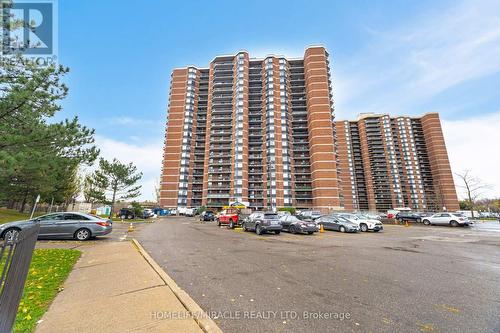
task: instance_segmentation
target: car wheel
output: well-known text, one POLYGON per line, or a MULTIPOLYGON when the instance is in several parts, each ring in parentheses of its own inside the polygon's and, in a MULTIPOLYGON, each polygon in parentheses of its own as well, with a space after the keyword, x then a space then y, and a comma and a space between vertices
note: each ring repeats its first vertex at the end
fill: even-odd
POLYGON ((244 232, 248 231, 248 230, 245 223, 243 223, 242 226, 242 228, 244 232))
POLYGON ((402 218, 398 218, 398 222, 402 223, 403 221, 403 219, 402 218))
POLYGON ((308 231, 308 234, 311 235, 315 232, 312 231, 308 231))
POLYGON ((416 221, 417 223, 421 223, 423 221, 421 219, 417 219, 416 221))
POLYGON ((381 230, 374 230, 374 232, 379 232, 381 230))
POLYGON ((459 225, 457 221, 452 220, 451 222, 450 220, 450 225, 453 227, 457 227, 459 225))
POLYGON ((230 220, 229 227, 230 229, 234 229, 234 221, 232 220, 230 220))
POLYGON ((288 233, 295 234, 296 232, 295 227, 293 226, 294 225, 290 226, 288 230, 290 232, 288 233))
POLYGON ((221 226, 221 223, 219 219, 216 220, 218 224, 218 226, 221 226))
POLYGON ((7 243, 11 243, 16 240, 20 232, 20 229, 16 228, 9 228, 4 232, 2 237, 5 241, 7 243))
POLYGON ((279 235, 281 231, 280 230, 276 230, 275 233, 277 235, 279 235))
POLYGON ((365 224, 361 224, 360 226, 360 230, 363 232, 367 232, 368 230, 368 226, 365 224))
POLYGON ((80 241, 84 241, 88 240, 91 236, 91 234, 90 230, 86 229, 87 228, 83 228, 78 230, 75 232, 75 238, 80 241))
POLYGON ((122 215, 119 217, 123 220, 126 219, 126 215, 122 215))
POLYGON ((431 225, 430 221, 428 220, 423 220, 423 224, 427 226, 431 225))
POLYGON ((260 225, 257 225, 255 230, 257 235, 261 235, 263 232, 263 231, 260 225))
POLYGON ((343 226, 340 227, 340 232, 345 233, 346 231, 345 227, 343 226))
POLYGON ((134 217, 131 215, 129 215, 128 214, 127 219, 131 219, 134 217))

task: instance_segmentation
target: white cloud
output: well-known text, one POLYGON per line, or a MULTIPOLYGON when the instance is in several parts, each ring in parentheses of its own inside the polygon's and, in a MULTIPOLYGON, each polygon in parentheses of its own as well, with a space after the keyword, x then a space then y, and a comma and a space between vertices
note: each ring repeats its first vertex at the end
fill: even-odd
POLYGON ((132 144, 98 135, 96 135, 96 145, 101 151, 100 157, 109 160, 116 158, 121 162, 126 163, 132 162, 137 167, 139 171, 143 173, 143 177, 139 183, 142 187, 141 192, 141 196, 137 199, 138 201, 155 199, 154 190, 157 183, 160 177, 161 169, 163 147, 161 142, 144 142, 132 144))
POLYGON ((357 56, 350 57, 345 63, 339 62, 334 69, 336 80, 336 108, 343 117, 351 117, 360 112, 407 113, 408 110, 451 87, 464 82, 500 72, 500 6, 500 2, 495 0, 461 1, 457 6, 445 11, 426 13, 390 31, 376 31, 371 28, 366 28, 373 38, 371 45, 357 56))
POLYGON ((137 125, 135 126, 142 125, 151 125, 156 124, 159 122, 153 120, 140 118, 136 118, 125 116, 121 116, 123 117, 116 117, 108 119, 108 123, 112 125, 119 125, 130 126, 137 125))
MULTIPOLYGON (((499 173, 500 157, 497 146, 500 141, 500 110, 498 112, 482 116, 461 120, 443 120, 442 125, 451 166, 454 173, 470 170, 473 175, 479 178, 485 183, 490 185, 490 189, 484 191, 484 197, 500 197, 500 175, 499 173)), ((455 174, 455 185, 461 185, 455 174)), ((461 189, 457 188, 459 196, 463 197, 461 189)))

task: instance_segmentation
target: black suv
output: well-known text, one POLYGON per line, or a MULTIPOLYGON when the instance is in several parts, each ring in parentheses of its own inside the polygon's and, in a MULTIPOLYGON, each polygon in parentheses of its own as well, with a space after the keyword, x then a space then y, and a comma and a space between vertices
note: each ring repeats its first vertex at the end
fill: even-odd
POLYGON ((122 219, 135 219, 136 215, 134 210, 132 209, 126 208, 122 208, 119 213, 118 216, 122 219))
POLYGON ((398 222, 407 222, 405 221, 415 222, 419 223, 422 222, 422 218, 420 214, 409 212, 399 212, 395 217, 398 222))

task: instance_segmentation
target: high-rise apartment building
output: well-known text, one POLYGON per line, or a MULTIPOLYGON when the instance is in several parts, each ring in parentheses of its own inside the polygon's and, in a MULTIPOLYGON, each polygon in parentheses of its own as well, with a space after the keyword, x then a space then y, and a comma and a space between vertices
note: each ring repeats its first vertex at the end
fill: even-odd
POLYGON ((459 209, 458 201, 438 113, 430 113, 420 117, 407 117, 403 116, 392 118, 388 115, 362 114, 357 121, 337 121, 336 126, 341 184, 344 209, 349 210, 372 211, 384 211, 397 207, 409 207, 416 210, 429 210, 433 211, 444 210, 454 211, 459 209))
POLYGON ((384 210, 399 206, 408 206, 424 210, 432 206, 445 206, 448 210, 459 209, 439 120, 435 113, 419 118, 394 118, 376 115, 366 116, 358 121, 334 122, 332 87, 327 50, 322 47, 310 47, 305 50, 304 57, 291 59, 279 56, 271 56, 261 59, 250 58, 248 52, 240 52, 235 55, 218 56, 205 68, 188 67, 174 70, 172 74, 162 174, 160 204, 165 207, 221 207, 233 202, 243 202, 256 209, 266 209, 290 206, 324 210, 384 210))
POLYGON ((205 205, 211 207, 220 207, 232 202, 248 202, 253 208, 267 208, 288 206, 327 209, 340 209, 341 205, 337 172, 332 91, 327 50, 322 47, 309 47, 301 59, 289 59, 277 56, 269 56, 263 59, 251 59, 246 51, 234 55, 216 57, 207 68, 188 67, 174 70, 172 74, 161 189, 161 204, 168 207, 205 205))

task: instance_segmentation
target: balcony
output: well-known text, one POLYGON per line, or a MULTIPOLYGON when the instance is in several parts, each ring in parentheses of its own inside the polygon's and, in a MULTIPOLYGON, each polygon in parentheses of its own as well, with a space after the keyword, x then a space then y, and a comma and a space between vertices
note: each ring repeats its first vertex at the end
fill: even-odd
POLYGON ((229 198, 230 196, 230 194, 228 193, 208 193, 207 198, 229 198))

